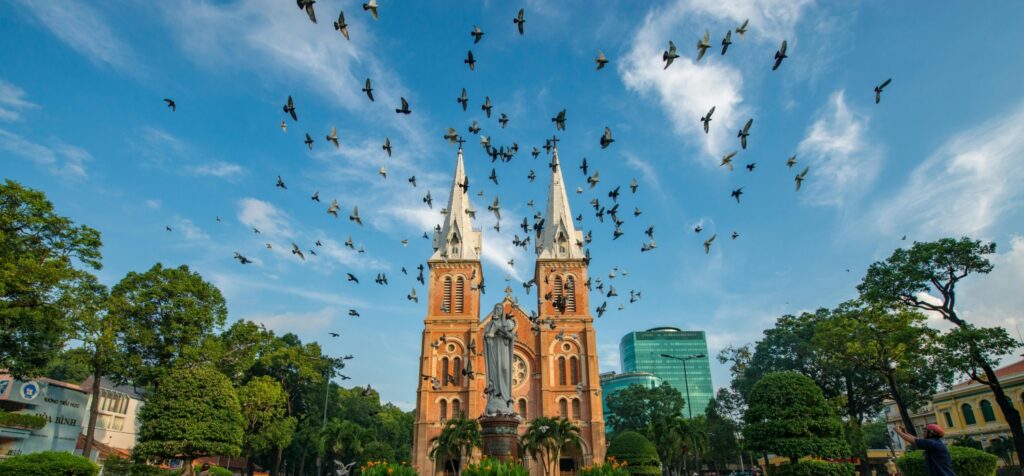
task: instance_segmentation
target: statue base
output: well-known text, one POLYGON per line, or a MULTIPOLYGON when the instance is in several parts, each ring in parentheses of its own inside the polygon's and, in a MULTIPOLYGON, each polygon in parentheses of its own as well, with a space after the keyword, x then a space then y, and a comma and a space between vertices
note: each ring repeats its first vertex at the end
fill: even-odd
POLYGON ((484 456, 503 461, 519 461, 519 443, 517 430, 521 420, 518 416, 514 415, 498 415, 484 416, 479 419, 482 431, 482 452, 484 456))

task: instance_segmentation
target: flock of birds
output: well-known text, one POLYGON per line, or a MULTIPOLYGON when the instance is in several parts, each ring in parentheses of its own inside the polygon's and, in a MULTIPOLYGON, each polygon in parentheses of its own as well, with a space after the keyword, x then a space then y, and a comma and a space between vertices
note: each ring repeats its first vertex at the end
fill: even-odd
MULTIPOLYGON (((619 202, 622 185, 617 185, 606 193, 611 204, 595 196, 589 202, 599 223, 612 225, 611 240, 617 240, 625 234, 621 227, 625 223, 619 202)), ((482 127, 474 119, 467 129, 470 134, 479 136, 480 144, 493 164, 511 162, 521 150, 518 143, 495 145, 488 136, 480 134, 482 127)), ((522 239, 517 232, 512 241, 513 245, 528 250, 532 239, 537 247, 544 224, 544 218, 531 199, 526 205, 535 211, 532 225, 525 216, 519 225, 524 235, 522 239)), ((590 279, 584 284, 592 291, 596 289, 606 299, 594 310, 599 318, 608 310, 608 300, 620 296, 612 282, 617 276, 627 276, 628 272, 616 266, 609 272, 607 284, 601 277, 590 279)), ((552 159, 548 166, 553 172, 560 164, 556 159, 558 138, 554 135, 539 148, 534 146, 530 152, 534 160, 539 157, 542 148, 552 159)), ((287 134, 289 118, 297 124, 299 108, 290 94, 282 107, 285 117, 280 124, 280 129, 287 134)), ((601 181, 600 173, 583 158, 579 168, 591 192, 601 181)), ((743 38, 748 31, 749 21, 745 21, 734 30, 727 31, 721 42, 721 54, 725 55, 733 43, 732 32, 743 38)), ((324 245, 318 239, 311 248, 304 248, 292 241, 290 252, 300 260, 307 260, 307 255, 316 256, 316 249, 324 245)), ((746 151, 754 120, 750 117, 737 133, 740 149, 746 151)), ((711 47, 710 33, 706 30, 696 45, 696 62, 700 61, 711 47)), ((669 40, 668 47, 661 55, 667 70, 680 55, 675 43, 669 40)), ((539 332, 543 328, 555 329, 554 319, 538 317, 535 312, 529 317, 534 330, 539 332)), ((657 248, 652 224, 643 231, 646 239, 639 248, 642 254, 657 248)), ((442 138, 462 149, 466 140, 455 128, 448 128, 442 138)), ((783 41, 774 55, 771 71, 777 71, 787 57, 787 42, 783 41)), ((486 210, 494 214, 496 231, 501 232, 501 203, 496 195, 486 210)), ((312 22, 316 23, 315 0, 296 0, 299 9, 304 11, 312 22)), ((556 132, 565 131, 568 118, 566 109, 561 109, 551 119, 556 132)), ((347 40, 351 37, 343 10, 332 26, 347 40)), ((615 142, 612 130, 606 126, 598 139, 599 146, 605 150, 615 142)), ((732 173, 739 149, 723 154, 720 165, 732 173)), ((525 34, 526 15, 521 8, 512 20, 519 35, 525 34)), ((379 20, 379 7, 375 0, 370 0, 361 6, 375 20, 379 20)), ((712 105, 707 113, 699 118, 705 133, 709 133, 715 109, 712 105)), ((337 219, 342 215, 341 206, 337 199, 332 199, 325 212, 337 219)), ((342 146, 336 128, 332 127, 324 140, 338 149, 342 146)), ((806 166, 794 176, 795 188, 798 193, 811 168, 806 166)), ((371 102, 375 102, 373 82, 367 77, 361 90, 371 102)), ((403 96, 394 113, 404 115, 412 114, 409 101, 403 96)), ((487 119, 491 119, 494 106, 489 96, 485 96, 481 108, 487 119)), ((359 226, 364 225, 357 206, 353 205, 347 219, 359 226)), ((455 99, 463 111, 468 111, 469 97, 466 88, 455 99)), ((478 44, 486 33, 477 25, 470 32, 473 45, 478 44)), ((610 62, 602 50, 594 60, 598 72, 610 62)), ((892 80, 888 79, 874 88, 876 104, 880 102, 882 93, 892 80)), ((385 137, 381 147, 386 157, 392 157, 393 147, 390 138, 385 137)), ((469 49, 464 62, 471 71, 475 70, 477 59, 469 49)), ((585 232, 583 241, 576 244, 581 249, 592 242, 594 229, 585 232)), ((359 253, 367 252, 361 245, 358 249, 350 235, 343 245, 359 253)), ((254 261, 236 250, 233 257, 243 266, 254 261)), ((702 243, 705 253, 709 254, 718 234, 713 235, 702 243)), ((511 119, 503 112, 496 118, 500 128, 505 129, 511 119)), ((418 272, 415 279, 421 285, 425 285, 424 268, 422 263, 415 268, 418 272)), ((386 287, 389 283, 386 273, 377 273, 374 282, 386 287)), ((496 166, 486 178, 498 187, 500 180, 496 166)), ((629 304, 642 299, 640 290, 629 290, 629 304)), ((470 182, 468 174, 463 183, 457 184, 462 193, 469 194, 470 182)), ((308 149, 313 149, 315 141, 309 133, 305 133, 303 142, 308 149)), ((424 205, 433 209, 433 198, 428 190, 422 199, 424 205)), ((743 186, 731 191, 730 196, 740 204, 743 186)), ((635 195, 640 185, 634 177, 626 187, 635 195)), ((289 188, 279 174, 274 187, 284 190, 289 188)), ((417 292, 415 287, 405 296, 409 301, 418 302, 417 292)), ((346 282, 359 283, 358 276, 346 272, 346 282)), ((388 178, 387 165, 382 165, 378 171, 383 180, 388 178)), ((794 154, 784 164, 790 169, 798 163, 794 154)), ((522 284, 527 294, 537 282, 530 280, 522 284)), ((475 287, 484 292, 483 279, 474 277, 475 287)), ((176 102, 168 97, 165 101, 171 111, 176 111, 176 102)), ((635 205, 631 213, 636 220, 643 212, 635 205)), ((532 168, 526 178, 532 183, 538 176, 532 168)), ((752 174, 757 164, 751 161, 744 167, 752 174)), ((318 190, 310 198, 313 202, 322 203, 318 190)), ((584 217, 580 212, 574 219, 582 227, 584 217)), ((406 179, 413 188, 417 186, 416 176, 406 179)), ((462 369, 463 374, 472 379, 472 368, 462 369)), ((360 317, 356 309, 349 309, 348 316, 360 317)), ((693 232, 699 234, 704 230, 698 223, 693 232)), ((476 210, 471 209, 466 212, 475 220, 476 210)), ((734 230, 730 237, 734 240, 740 237, 739 233, 734 230)), ((585 260, 589 265, 590 251, 585 249, 585 260)), ((586 192, 581 186, 574 191, 580 195, 586 192)), ((400 268, 403 275, 410 275, 405 266, 400 268)), ((424 232, 422 238, 430 240, 429 232, 424 232)), ((409 244, 409 239, 402 239, 402 247, 409 244)), ((514 259, 509 259, 509 267, 515 267, 514 259)), ((484 191, 478 190, 477 195, 483 199, 484 191)), ((261 234, 260 230, 253 227, 253 234, 261 234)), ((441 209, 442 216, 450 211, 441 209)), ((550 294, 541 298, 551 300, 550 294)), ((433 232, 441 232, 438 225, 433 232)), ((265 248, 273 248, 268 241, 265 248)))

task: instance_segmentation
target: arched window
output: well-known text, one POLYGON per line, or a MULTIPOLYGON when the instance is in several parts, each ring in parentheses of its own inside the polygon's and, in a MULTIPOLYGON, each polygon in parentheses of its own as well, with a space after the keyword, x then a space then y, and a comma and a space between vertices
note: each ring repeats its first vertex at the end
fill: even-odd
POLYGON ((462 361, 460 357, 456 356, 453 360, 453 373, 451 378, 453 385, 457 386, 461 385, 461 381, 462 361))
POLYGON ((563 282, 561 276, 555 276, 554 280, 554 284, 552 293, 553 297, 553 300, 559 300, 563 295, 563 282))
POLYGON ((440 421, 444 421, 448 419, 448 408, 447 401, 442 399, 440 402, 440 421))
POLYGON ((461 414, 460 400, 456 398, 452 400, 452 417, 454 418, 458 418, 462 415, 461 414))
POLYGON ((571 276, 566 277, 565 290, 565 296, 566 310, 569 312, 576 312, 575 287, 575 279, 571 276))
POLYGON ((559 401, 559 409, 560 413, 559 413, 562 418, 568 419, 568 404, 566 399, 562 399, 560 400, 559 401))
POLYGON ((443 386, 447 386, 449 382, 449 361, 448 357, 442 357, 441 361, 442 383, 443 386))
POLYGON ((980 406, 984 422, 992 422, 996 421, 996 417, 991 404, 988 400, 983 400, 980 402, 980 406))
POLYGON ((965 403, 961 405, 961 411, 963 415, 964 420, 967 425, 972 425, 976 424, 976 420, 974 415, 973 410, 970 404, 965 403))
POLYGON ((566 360, 564 356, 559 356, 558 359, 557 377, 558 379, 557 383, 562 386, 566 385, 566 360))
POLYGON ((569 361, 570 367, 570 383, 573 385, 580 383, 579 361, 576 356, 572 356, 569 361))
POLYGON ((463 312, 464 290, 464 278, 460 276, 456 278, 455 287, 455 294, 454 298, 455 302, 455 312, 459 313, 463 312))
POLYGON ((572 404, 572 418, 577 421, 581 420, 581 403, 579 399, 573 399, 572 404))
POLYGON ((451 277, 445 276, 443 283, 443 297, 441 307, 442 312, 449 313, 451 312, 451 304, 452 282, 451 277))
POLYGON ((521 398, 518 400, 518 404, 519 416, 526 420, 527 418, 527 403, 525 398, 521 398))
POLYGON ((950 412, 946 411, 944 414, 946 424, 947 428, 952 428, 955 426, 954 423, 952 416, 950 412))

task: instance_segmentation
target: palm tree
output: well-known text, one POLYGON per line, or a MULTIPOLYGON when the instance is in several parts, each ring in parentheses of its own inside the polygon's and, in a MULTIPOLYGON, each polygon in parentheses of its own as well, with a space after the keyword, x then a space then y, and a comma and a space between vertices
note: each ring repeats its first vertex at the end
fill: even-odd
POLYGON ((567 419, 560 418, 538 417, 530 422, 526 431, 522 437, 520 443, 523 449, 534 458, 543 462, 545 475, 550 474, 550 468, 554 466, 559 462, 562 451, 567 446, 582 448, 583 442, 580 432, 580 428, 567 419))
POLYGON ((474 450, 482 446, 481 428, 476 420, 465 418, 464 414, 458 417, 447 420, 440 434, 436 437, 431 439, 431 448, 427 456, 436 461, 439 456, 443 462, 451 464, 450 470, 456 471, 456 475, 461 474, 461 464, 457 469, 452 462, 461 461, 464 455, 471 463, 474 450))

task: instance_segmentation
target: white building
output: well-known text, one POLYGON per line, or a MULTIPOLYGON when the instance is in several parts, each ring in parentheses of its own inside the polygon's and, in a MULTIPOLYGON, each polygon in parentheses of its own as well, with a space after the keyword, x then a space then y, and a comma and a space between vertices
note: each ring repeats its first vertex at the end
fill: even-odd
MULTIPOLYGON (((134 447, 136 443, 139 426, 137 415, 143 403, 140 395, 132 386, 117 386, 105 378, 101 380, 99 409, 94 440, 98 444, 93 447, 91 459, 98 460, 114 454, 120 457, 126 457, 134 447)), ((93 395, 92 390, 93 380, 91 376, 82 383, 82 388, 89 393, 89 400, 86 408, 91 409, 93 395)), ((83 421, 82 435, 86 434, 88 430, 88 416, 83 421)))

